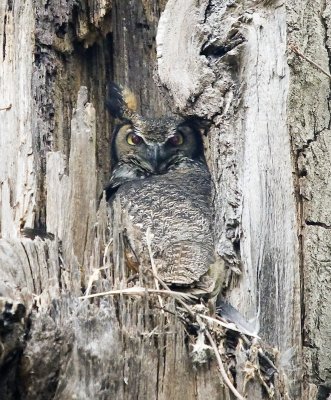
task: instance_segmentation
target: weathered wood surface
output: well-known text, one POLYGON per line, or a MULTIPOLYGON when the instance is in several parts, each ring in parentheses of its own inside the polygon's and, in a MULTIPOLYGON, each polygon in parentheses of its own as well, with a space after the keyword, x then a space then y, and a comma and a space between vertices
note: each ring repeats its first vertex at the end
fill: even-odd
MULTIPOLYGON (((143 114, 159 115, 172 109, 209 118, 213 124, 205 141, 208 160, 215 184, 215 231, 218 252, 225 258, 228 268, 227 297, 256 327, 263 339, 280 350, 280 361, 289 378, 289 396, 293 399, 327 399, 330 393, 330 283, 331 215, 329 79, 289 50, 289 44, 294 44, 326 70, 330 70, 330 6, 321 0, 302 6, 302 2, 180 1, 85 1, 79 2, 3 0, 0 5, 0 153, 1 242, 0 247, 0 295, 26 305, 30 320, 25 326, 15 321, 9 347, 7 335, 1 336, 4 346, 3 357, 10 355, 1 373, 0 385, 7 398, 38 399, 102 398, 229 399, 228 390, 220 385, 216 363, 195 368, 189 356, 190 347, 182 325, 172 316, 163 317, 146 299, 104 298, 92 302, 77 300, 86 290, 98 292, 121 285, 111 267, 107 210, 103 204, 97 217, 99 194, 109 175, 109 141, 111 125, 104 106, 105 84, 111 78, 129 86, 138 96, 139 109, 143 114), (25 239, 19 234, 22 227, 41 227, 54 235, 54 239, 25 239), (170 106, 152 80, 158 74, 173 100, 170 106), (17 352, 11 348, 14 338, 17 342, 17 352)), ((251 383, 247 386, 247 399, 267 398, 258 385, 251 383)), ((275 398, 287 398, 286 389, 277 388, 275 398)), ((238 371, 245 362, 237 348, 238 371)), ((238 390, 244 383, 244 375, 237 374, 238 390)))
POLYGON ((179 19, 174 16, 179 14, 177 9, 168 9, 171 14, 161 19, 162 32, 183 31, 177 46, 163 46, 162 42, 167 42, 167 36, 160 35, 159 58, 161 77, 174 93, 178 107, 192 108, 190 104, 186 105, 180 94, 185 93, 185 100, 194 97, 193 111, 204 117, 214 118, 209 134, 210 167, 216 186, 215 208, 217 212, 215 225, 219 252, 229 263, 229 300, 248 318, 254 320, 257 329, 265 340, 279 349, 282 354, 291 354, 285 367, 292 381, 291 393, 294 398, 299 398, 301 371, 298 367, 301 348, 300 333, 301 328, 299 251, 296 202, 292 167, 290 138, 287 128, 287 97, 289 89, 289 69, 287 65, 286 16, 285 4, 274 7, 260 5, 255 8, 228 7, 217 3, 202 2, 201 8, 195 10, 196 23, 191 34, 196 39, 194 56, 186 35, 185 14, 179 19), (189 53, 183 55, 187 79, 181 80, 170 67, 180 49, 189 48, 189 53), (171 27, 164 28, 163 23, 171 27))
MULTIPOLYGON (((331 378, 330 367, 331 351, 330 321, 331 243, 331 181, 330 177, 331 159, 330 104, 330 79, 306 61, 299 59, 291 53, 289 59, 291 70, 291 82, 288 100, 288 125, 291 138, 296 181, 296 193, 299 225, 301 282, 303 308, 302 321, 303 358, 305 367, 304 398, 327 399, 331 392, 331 378), (315 390, 316 394, 309 397, 309 393, 315 390)), ((289 42, 297 45, 303 53, 325 70, 330 72, 331 44, 330 40, 331 18, 330 2, 309 3, 305 9, 300 8, 301 1, 288 5, 289 42)))

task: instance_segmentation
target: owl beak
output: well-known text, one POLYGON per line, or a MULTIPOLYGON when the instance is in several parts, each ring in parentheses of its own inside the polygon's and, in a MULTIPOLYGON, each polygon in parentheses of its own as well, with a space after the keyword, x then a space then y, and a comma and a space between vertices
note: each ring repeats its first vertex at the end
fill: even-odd
POLYGON ((153 145, 151 145, 147 147, 147 155, 148 161, 152 168, 154 173, 157 173, 160 162, 160 146, 157 144, 153 145))
POLYGON ((163 149, 162 148, 159 155, 158 172, 159 173, 163 174, 162 173, 166 172, 168 163, 168 158, 163 149))
POLYGON ((162 144, 156 144, 148 146, 147 151, 147 155, 148 161, 151 167, 152 167, 153 173, 157 174, 161 174, 165 172, 166 172, 169 160, 169 157, 162 144))

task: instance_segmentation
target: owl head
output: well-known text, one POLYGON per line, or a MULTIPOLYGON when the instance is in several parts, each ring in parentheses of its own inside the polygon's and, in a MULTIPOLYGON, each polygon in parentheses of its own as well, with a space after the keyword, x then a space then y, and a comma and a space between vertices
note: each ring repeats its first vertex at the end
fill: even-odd
POLYGON ((179 168, 185 163, 190 161, 205 162, 201 132, 206 128, 202 121, 194 117, 185 118, 177 116, 172 116, 155 119, 142 117, 136 111, 136 102, 135 97, 128 89, 122 89, 114 83, 108 84, 107 105, 111 115, 119 121, 115 128, 112 136, 111 145, 112 175, 110 184, 119 186, 125 181, 144 178, 154 174, 163 174, 174 168, 179 168))

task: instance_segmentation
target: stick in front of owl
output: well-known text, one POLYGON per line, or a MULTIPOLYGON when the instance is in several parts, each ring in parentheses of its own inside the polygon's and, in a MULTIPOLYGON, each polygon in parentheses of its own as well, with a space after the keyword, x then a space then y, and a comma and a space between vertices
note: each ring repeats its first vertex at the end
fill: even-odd
POLYGON ((123 238, 123 243, 126 263, 129 267, 135 265, 141 275, 146 276, 146 260, 150 259, 148 252, 148 243, 160 278, 172 288, 186 288, 193 293, 215 298, 220 291, 223 272, 223 263, 215 258, 212 223, 211 179, 204 155, 200 124, 196 119, 171 116, 157 119, 142 118, 136 111, 134 97, 129 91, 123 90, 113 83, 109 85, 107 104, 110 112, 119 122, 115 127, 112 137, 111 144, 112 171, 109 183, 105 189, 107 198, 114 212, 114 220, 117 225, 113 230, 120 229, 118 235, 123 238))

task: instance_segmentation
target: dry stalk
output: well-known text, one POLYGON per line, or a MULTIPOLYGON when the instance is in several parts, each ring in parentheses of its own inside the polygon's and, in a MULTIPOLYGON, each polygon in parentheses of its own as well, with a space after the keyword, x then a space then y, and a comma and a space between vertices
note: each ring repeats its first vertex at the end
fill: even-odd
POLYGON ((91 298, 106 296, 124 295, 135 296, 143 296, 147 293, 165 295, 173 297, 178 301, 181 297, 186 298, 188 297, 186 293, 169 291, 167 290, 161 290, 144 288, 144 287, 135 286, 135 287, 123 289, 114 290, 92 294, 81 296, 77 298, 84 300, 91 298))
MULTIPOLYGON (((194 313, 188 305, 184 301, 180 299, 176 299, 188 312, 199 325, 201 330, 203 329, 212 347, 216 357, 219 366, 220 372, 224 382, 229 388, 236 397, 237 399, 242 400, 246 400, 236 389, 227 375, 225 370, 223 364, 221 357, 216 344, 211 335, 207 327, 202 322, 200 317, 204 317, 204 315, 196 312, 194 313)), ((167 291, 167 292, 171 292, 170 288, 155 274, 155 277, 160 283, 167 291)), ((214 320, 218 322, 216 319, 210 318, 214 320)))
POLYGON ((224 382, 229 388, 234 395, 235 395, 237 399, 242 400, 246 400, 237 390, 233 385, 231 381, 226 373, 221 357, 216 344, 211 334, 207 328, 205 328, 205 333, 214 351, 218 364, 220 372, 221 375, 224 382))
MULTIPOLYGON (((151 235, 150 230, 147 230, 146 237, 147 245, 156 289, 150 289, 143 287, 135 287, 104 292, 93 294, 88 294, 91 288, 89 288, 84 296, 78 298, 84 300, 95 297, 121 295, 138 295, 143 296, 147 293, 153 294, 157 294, 162 312, 164 313, 164 306, 161 296, 164 295, 173 297, 177 303, 181 305, 186 310, 193 320, 198 323, 200 330, 204 332, 215 354, 223 384, 224 382, 237 399, 242 400, 246 399, 237 391, 226 372, 217 346, 211 334, 201 318, 205 318, 209 322, 213 322, 226 328, 241 332, 232 324, 226 324, 214 318, 206 316, 196 311, 192 311, 191 307, 183 299, 195 300, 198 301, 196 296, 180 292, 173 292, 170 288, 157 274, 157 269, 153 257, 151 247, 151 235), (160 285, 164 289, 160 290, 160 285)), ((91 281, 96 278, 96 273, 100 271, 96 269, 90 278, 91 281)))
POLYGON ((242 330, 237 327, 234 323, 230 323, 222 321, 219 319, 214 318, 206 315, 201 314, 200 317, 210 322, 215 323, 225 328, 239 333, 245 335, 256 338, 256 339, 260 339, 260 337, 251 333, 242 331, 242 330))
POLYGON ((99 278, 100 272, 101 270, 105 270, 109 268, 108 266, 104 266, 106 267, 96 268, 91 271, 93 271, 89 278, 86 291, 85 292, 85 296, 84 294, 83 298, 88 298, 89 293, 91 292, 93 283, 97 281, 99 278))
MULTIPOLYGON (((181 298, 176 298, 175 296, 176 301, 183 306, 184 309, 194 318, 195 318, 195 314, 190 308, 181 298)), ((180 292, 173 292, 170 288, 158 275, 153 273, 154 277, 158 280, 161 285, 165 290, 166 292, 175 293, 182 293, 180 292)), ((192 299, 197 299, 196 297, 192 295, 187 295, 192 299)))
MULTIPOLYGON (((151 234, 150 227, 148 227, 146 233, 146 239, 149 255, 154 278, 155 286, 158 291, 160 289, 159 282, 156 277, 157 273, 157 271, 154 260, 151 248, 151 234)), ((164 306, 163 301, 160 295, 158 295, 158 298, 161 309, 163 310, 164 306)), ((164 311, 161 312, 164 313, 164 311)))
POLYGON ((9 110, 12 108, 12 104, 8 104, 10 105, 4 107, 0 107, 0 111, 9 110))
MULTIPOLYGON (((136 287, 124 289, 115 290, 82 296, 78 299, 85 299, 109 295, 145 295, 146 293, 157 294, 158 296, 165 295, 174 297, 176 301, 180 304, 199 325, 201 330, 203 329, 212 347, 216 357, 219 366, 220 372, 224 382, 229 388, 236 398, 240 400, 245 400, 243 396, 238 392, 227 375, 225 370, 216 344, 205 324, 202 322, 200 317, 204 317, 203 315, 197 312, 193 312, 189 306, 181 299, 188 297, 186 293, 177 292, 173 292, 157 275, 153 273, 154 276, 158 281, 163 288, 164 286, 164 290, 156 289, 150 289, 142 287, 136 287)), ((211 319, 218 322, 216 319, 211 319)))
POLYGON ((109 250, 111 246, 113 243, 113 239, 111 239, 107 244, 104 250, 103 257, 103 265, 107 265, 107 259, 109 256, 109 250))
POLYGON ((303 54, 296 45, 289 45, 290 48, 294 53, 308 62, 316 68, 321 72, 326 75, 329 79, 331 79, 331 75, 326 71, 319 65, 303 54))

